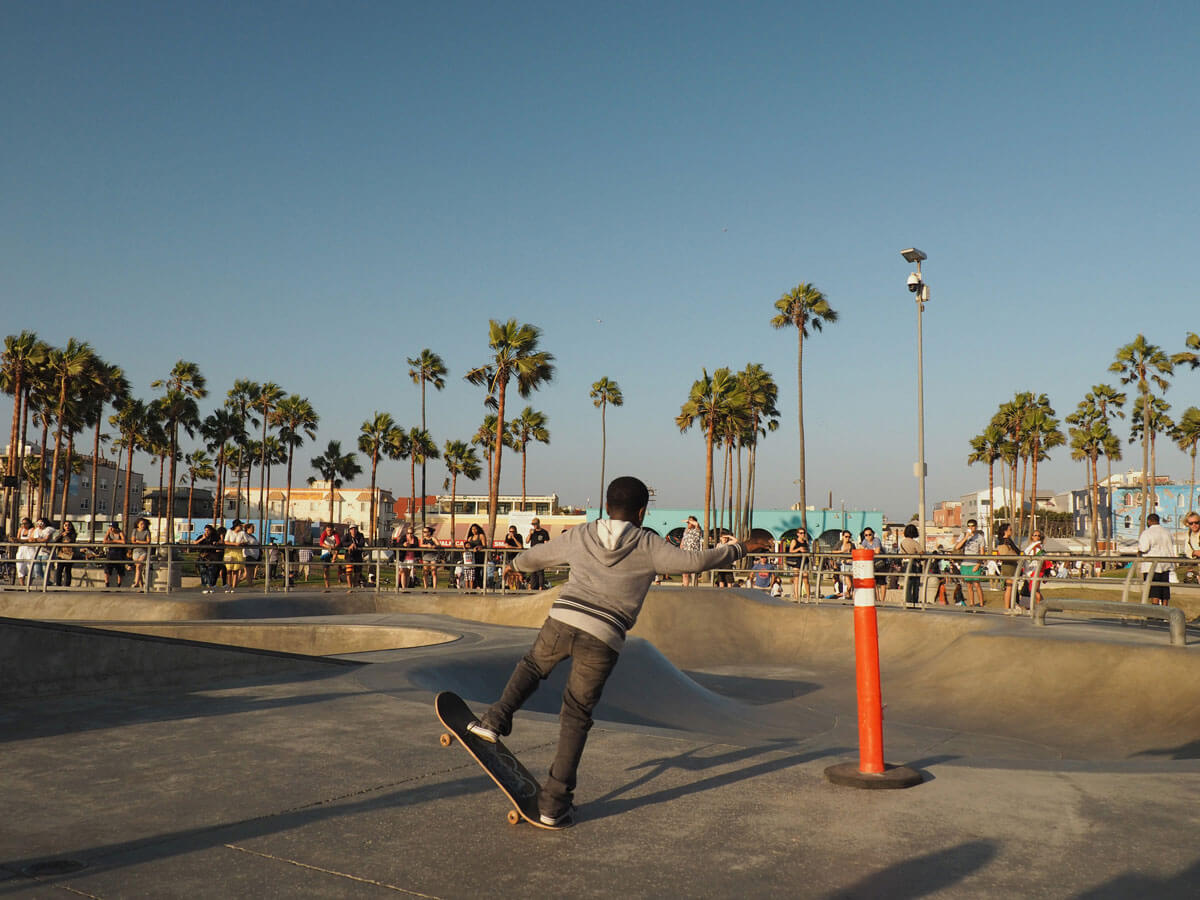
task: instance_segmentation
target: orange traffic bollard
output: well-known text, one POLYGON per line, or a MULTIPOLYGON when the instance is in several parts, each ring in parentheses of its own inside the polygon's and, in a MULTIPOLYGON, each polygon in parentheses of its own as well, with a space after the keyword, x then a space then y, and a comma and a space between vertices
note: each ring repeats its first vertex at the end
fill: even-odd
POLYGON ((916 770, 903 766, 887 766, 884 762, 882 731, 882 705, 877 618, 875 596, 874 551, 869 549, 852 550, 852 584, 853 588, 857 700, 860 749, 860 760, 857 768, 848 763, 831 766, 825 770, 826 777, 834 784, 866 788, 904 788, 921 783, 923 777, 916 770))

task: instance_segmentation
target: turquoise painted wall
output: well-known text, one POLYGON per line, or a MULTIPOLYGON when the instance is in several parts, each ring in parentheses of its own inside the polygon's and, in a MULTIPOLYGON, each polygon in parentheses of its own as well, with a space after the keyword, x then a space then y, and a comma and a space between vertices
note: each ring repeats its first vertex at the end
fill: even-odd
MULTIPOLYGON (((844 514, 839 510, 809 510, 806 517, 811 538, 819 537, 826 530, 846 528, 852 532, 856 543, 862 530, 870 526, 878 535, 883 529, 883 513, 879 511, 846 510, 844 514)), ((696 509, 664 509, 652 508, 647 512, 643 525, 665 536, 674 529, 683 526, 688 515, 694 515, 703 524, 703 511, 696 509)), ((799 528, 801 523, 800 512, 795 510, 760 510, 754 512, 754 527, 768 529, 776 539, 787 531, 799 528)), ((600 515, 598 509, 587 509, 587 517, 589 521, 600 515)), ((711 521, 709 527, 716 528, 716 521, 711 521)))

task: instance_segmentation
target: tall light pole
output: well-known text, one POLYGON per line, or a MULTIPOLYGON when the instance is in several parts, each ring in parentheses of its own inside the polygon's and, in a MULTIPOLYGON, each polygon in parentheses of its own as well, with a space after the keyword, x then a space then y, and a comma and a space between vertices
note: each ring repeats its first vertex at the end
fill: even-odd
POLYGON ((924 283, 920 265, 928 256, 917 248, 909 248, 901 251, 903 257, 907 262, 916 264, 916 271, 908 276, 907 285, 917 304, 917 391, 918 413, 918 460, 914 467, 914 473, 918 480, 918 524, 922 549, 926 549, 926 481, 927 469, 924 442, 923 377, 923 312, 925 303, 929 300, 930 294, 928 286, 924 283))

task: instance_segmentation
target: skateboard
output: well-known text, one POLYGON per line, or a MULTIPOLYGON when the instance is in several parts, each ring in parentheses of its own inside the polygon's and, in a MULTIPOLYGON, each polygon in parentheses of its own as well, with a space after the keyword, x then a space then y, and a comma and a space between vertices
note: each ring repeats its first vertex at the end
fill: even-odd
POLYGON ((440 721, 449 731, 441 735, 440 742, 443 747, 450 747, 457 740, 493 780, 515 807, 507 813, 508 824, 516 825, 523 820, 539 828, 557 830, 540 822, 537 801, 540 785, 538 781, 501 741, 490 743, 474 736, 467 731, 467 726, 478 719, 458 695, 446 691, 436 694, 435 711, 440 721))

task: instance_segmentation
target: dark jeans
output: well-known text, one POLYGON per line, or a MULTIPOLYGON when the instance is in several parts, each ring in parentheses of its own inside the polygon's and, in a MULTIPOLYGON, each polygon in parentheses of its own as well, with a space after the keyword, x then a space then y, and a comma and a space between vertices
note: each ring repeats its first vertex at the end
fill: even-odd
POLYGON ((547 618, 530 651, 519 661, 501 697, 484 715, 482 722, 502 735, 510 735, 513 716, 560 662, 570 657, 572 661, 564 693, 560 717, 560 734, 556 754, 539 798, 540 812, 556 817, 571 807, 579 763, 593 720, 591 714, 602 693, 604 685, 619 657, 618 653, 602 641, 570 625, 547 618))

